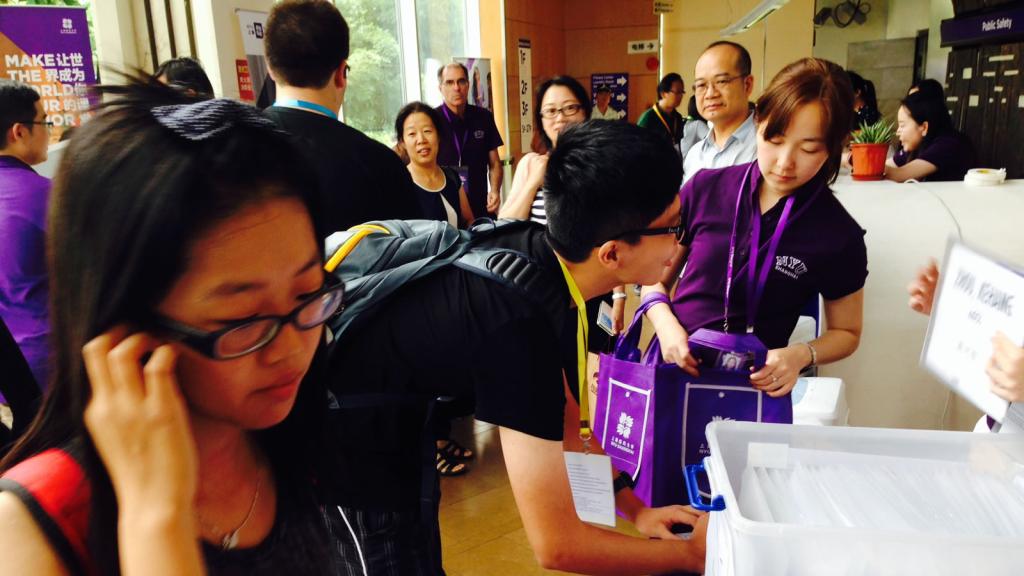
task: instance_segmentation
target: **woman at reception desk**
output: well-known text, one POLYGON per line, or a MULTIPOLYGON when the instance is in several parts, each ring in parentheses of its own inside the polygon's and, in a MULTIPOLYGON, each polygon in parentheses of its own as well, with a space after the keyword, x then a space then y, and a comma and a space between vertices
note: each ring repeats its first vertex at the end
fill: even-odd
POLYGON ((944 103, 921 92, 908 95, 903 101, 898 111, 897 134, 905 154, 894 157, 887 166, 884 178, 898 182, 904 182, 911 179, 919 181, 960 181, 975 163, 975 154, 970 142, 954 128, 944 103))

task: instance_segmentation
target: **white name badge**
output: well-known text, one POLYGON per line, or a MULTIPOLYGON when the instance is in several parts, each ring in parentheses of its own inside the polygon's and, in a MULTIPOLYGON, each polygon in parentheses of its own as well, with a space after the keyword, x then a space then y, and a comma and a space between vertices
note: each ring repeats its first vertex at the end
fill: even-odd
MULTIPOLYGON (((1019 345, 1024 344, 1024 275, 1019 271, 958 242, 951 242, 948 247, 921 360, 922 365, 947 385, 997 421, 1003 422, 1011 410, 1008 402, 991 392, 991 381, 986 372, 986 366, 992 354, 991 340, 998 330, 1019 345)), ((1015 419, 1021 412, 1015 404, 1011 418, 1015 419)))
POLYGON ((605 455, 565 452, 564 456, 575 508, 581 521, 615 527, 616 523, 614 496, 611 474, 612 467, 610 458, 605 455))
POLYGON ((611 305, 604 301, 601 301, 598 312, 597 321, 597 325, 610 335, 615 337, 616 333, 614 329, 613 310, 611 305))

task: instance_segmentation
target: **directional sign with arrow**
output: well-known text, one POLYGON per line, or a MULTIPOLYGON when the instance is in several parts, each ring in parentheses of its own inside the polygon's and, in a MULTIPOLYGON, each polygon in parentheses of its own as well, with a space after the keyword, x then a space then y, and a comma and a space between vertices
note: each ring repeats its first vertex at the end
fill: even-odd
POLYGON ((652 39, 648 40, 633 40, 627 42, 627 54, 657 53, 660 47, 659 39, 652 39))

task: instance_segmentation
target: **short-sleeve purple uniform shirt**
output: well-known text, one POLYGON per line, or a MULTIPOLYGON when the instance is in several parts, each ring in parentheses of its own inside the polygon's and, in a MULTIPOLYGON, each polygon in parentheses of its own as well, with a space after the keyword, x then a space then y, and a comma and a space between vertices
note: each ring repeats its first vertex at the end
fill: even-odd
POLYGON ((437 159, 438 165, 455 168, 465 166, 468 170, 468 179, 465 189, 474 217, 482 217, 487 215, 486 205, 487 201, 490 152, 503 145, 502 139, 496 127, 493 114, 487 109, 467 104, 462 118, 455 115, 442 103, 437 109, 442 118, 447 120, 447 128, 442 133, 437 159))
MULTIPOLYGON (((796 191, 791 215, 782 235, 766 285, 754 325, 754 332, 769 349, 785 347, 803 308, 820 293, 826 300, 835 300, 854 293, 864 286, 867 274, 865 232, 843 207, 819 176, 796 191)), ((736 205, 744 176, 750 166, 749 185, 745 187, 738 218, 734 275, 729 308, 729 332, 744 332, 746 325, 746 295, 753 209, 761 174, 756 162, 700 171, 680 190, 682 221, 685 231, 683 242, 687 247, 687 261, 673 298, 673 308, 683 327, 690 333, 701 328, 724 330, 725 290, 729 247, 736 205)), ((762 265, 767 246, 781 215, 784 201, 780 201, 761 216, 760 254, 762 265)))
POLYGON ((969 140, 959 134, 938 136, 922 148, 912 159, 909 153, 894 157, 894 163, 898 166, 902 166, 914 159, 924 160, 934 165, 938 170, 921 180, 936 182, 941 181, 962 181, 968 170, 976 166, 974 150, 969 140))
POLYGON ((0 316, 18 344, 40 386, 47 385, 49 355, 48 284, 46 268, 45 245, 46 216, 51 182, 23 162, 10 156, 0 156, 0 316))

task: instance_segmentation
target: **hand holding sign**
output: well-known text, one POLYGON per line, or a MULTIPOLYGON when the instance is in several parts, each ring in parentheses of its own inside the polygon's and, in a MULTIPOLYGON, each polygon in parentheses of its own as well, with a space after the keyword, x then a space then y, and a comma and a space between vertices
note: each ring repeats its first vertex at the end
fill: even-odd
POLYGON ((993 354, 986 367, 986 371, 992 381, 992 392, 1004 399, 1011 402, 1019 402, 1024 401, 1024 348, 1017 345, 1004 334, 1000 332, 992 338, 993 354))
MULTIPOLYGON (((1024 400, 1024 351, 1020 348, 1024 339, 1024 321, 1018 304, 1024 299, 1024 275, 1007 265, 995 261, 959 243, 950 244, 941 276, 928 269, 919 278, 920 311, 927 313, 934 288, 929 286, 938 286, 938 293, 921 363, 944 382, 998 422, 1003 422, 1011 402, 1024 400)), ((911 305, 915 304, 912 290, 911 305)))
POLYGON ((925 315, 930 315, 932 308, 939 275, 938 266, 933 258, 927 266, 921 269, 913 282, 907 288, 910 297, 908 304, 911 309, 925 315))

